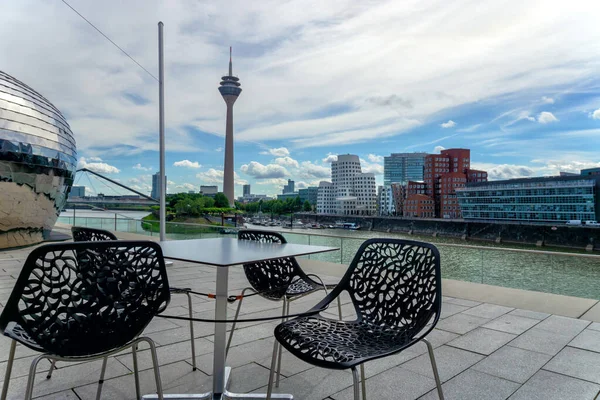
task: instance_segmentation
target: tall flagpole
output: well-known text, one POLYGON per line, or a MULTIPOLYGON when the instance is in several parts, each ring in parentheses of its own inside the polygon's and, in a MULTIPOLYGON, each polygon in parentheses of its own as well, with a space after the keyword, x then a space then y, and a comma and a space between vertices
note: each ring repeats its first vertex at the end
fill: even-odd
POLYGON ((159 62, 159 132, 160 176, 159 182, 160 204, 159 218, 160 222, 160 240, 162 241, 166 240, 166 189, 165 166, 165 156, 164 115, 164 65, 163 42, 163 23, 159 21, 158 26, 159 62))

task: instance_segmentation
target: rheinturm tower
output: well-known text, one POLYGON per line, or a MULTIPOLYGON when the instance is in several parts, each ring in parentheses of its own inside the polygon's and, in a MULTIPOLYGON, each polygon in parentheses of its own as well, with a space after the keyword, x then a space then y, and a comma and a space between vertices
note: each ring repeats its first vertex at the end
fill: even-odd
POLYGON ((232 75, 232 67, 231 46, 230 48, 229 74, 221 78, 219 90, 227 106, 226 127, 225 147, 223 192, 228 199, 231 207, 234 207, 234 154, 233 131, 233 106, 242 90, 239 82, 239 78, 232 75))

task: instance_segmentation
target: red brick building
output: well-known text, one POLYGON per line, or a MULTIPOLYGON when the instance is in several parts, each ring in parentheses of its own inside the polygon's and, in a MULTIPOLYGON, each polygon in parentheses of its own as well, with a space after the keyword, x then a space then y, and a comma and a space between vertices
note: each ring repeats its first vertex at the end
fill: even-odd
POLYGON ((408 196, 404 203, 404 216, 411 217, 415 217, 422 218, 427 217, 431 218, 435 217, 435 207, 434 200, 430 197, 426 195, 422 194, 413 194, 408 196))

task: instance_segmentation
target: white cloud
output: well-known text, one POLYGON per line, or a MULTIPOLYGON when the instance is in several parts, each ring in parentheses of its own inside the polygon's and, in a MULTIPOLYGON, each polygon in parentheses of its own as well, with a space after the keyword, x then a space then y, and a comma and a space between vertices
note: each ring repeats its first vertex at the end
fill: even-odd
POLYGON ((360 160, 361 164, 361 169, 363 173, 372 173, 376 175, 382 175, 384 172, 384 166, 376 163, 371 163, 361 158, 360 160))
POLYGON ((289 150, 285 147, 282 147, 278 148, 272 148, 267 151, 264 151, 259 154, 267 155, 270 155, 278 157, 285 157, 290 155, 290 154, 289 150))
POLYGON ((198 190, 196 186, 190 183, 181 183, 183 184, 178 184, 174 187, 177 189, 183 190, 186 191, 190 191, 194 190, 194 191, 198 190))
POLYGON ((384 160, 384 156, 376 155, 372 154, 368 154, 367 159, 371 162, 378 163, 382 163, 384 160))
POLYGON ((274 160, 275 163, 281 165, 285 167, 290 167, 299 168, 299 162, 295 160, 290 157, 279 157, 274 160))
POLYGON ((483 170, 488 172, 488 180, 502 180, 519 178, 536 176, 538 171, 530 167, 521 165, 501 164, 479 163, 473 163, 472 165, 473 169, 483 170))
POLYGON ((458 124, 452 120, 450 120, 446 122, 439 125, 443 128, 451 128, 456 126, 458 124))
POLYGON ((287 179, 281 178, 268 178, 270 179, 265 179, 257 181, 256 184, 261 185, 272 185, 277 187, 282 190, 283 186, 287 184, 287 179))
POLYGON ((92 171, 102 174, 116 174, 120 172, 120 170, 114 166, 108 164, 103 162, 96 162, 88 163, 85 157, 80 157, 78 163, 78 168, 86 168, 92 171))
POLYGON ((598 120, 600 120, 600 108, 596 110, 592 113, 591 114, 591 118, 598 120))
POLYGON ((316 164, 310 161, 303 161, 299 172, 299 176, 304 179, 330 178, 331 174, 331 169, 328 167, 316 164))
POLYGON ((252 176, 257 179, 280 178, 286 177, 290 175, 286 168, 280 165, 272 164, 264 165, 260 163, 252 160, 249 164, 245 164, 241 166, 240 170, 246 174, 252 176))
POLYGON ((322 161, 324 163, 331 163, 335 161, 337 161, 337 155, 336 155, 329 153, 328 153, 327 157, 323 158, 322 161))
POLYGON ((223 147, 218 147, 214 150, 217 152, 222 152, 223 151, 223 147))
POLYGON ((560 121, 550 112, 549 112, 544 111, 539 114, 538 118, 538 122, 542 124, 545 124, 560 121))
POLYGON ((150 171, 153 169, 150 167, 144 167, 139 163, 135 165, 131 168, 138 170, 146 171, 150 171))
MULTIPOLYGON (((220 189, 222 187, 224 175, 223 170, 217 170, 211 167, 208 171, 202 172, 196 174, 196 178, 200 179, 202 185, 209 184, 218 184, 220 189)), ((234 171, 234 181, 236 185, 248 184, 248 181, 243 179, 234 171)))
POLYGON ((99 157, 91 156, 93 157, 89 157, 88 160, 94 162, 102 162, 102 159, 99 157))
POLYGON ((445 147, 441 146, 436 146, 433 151, 434 154, 440 154, 442 150, 445 150, 445 147))
POLYGON ((193 162, 189 160, 185 159, 180 161, 174 162, 173 166, 177 167, 181 167, 193 169, 199 169, 203 166, 197 162, 193 162))
POLYGON ((555 100, 553 98, 545 96, 543 96, 542 99, 541 99, 544 104, 554 104, 555 102, 555 100))

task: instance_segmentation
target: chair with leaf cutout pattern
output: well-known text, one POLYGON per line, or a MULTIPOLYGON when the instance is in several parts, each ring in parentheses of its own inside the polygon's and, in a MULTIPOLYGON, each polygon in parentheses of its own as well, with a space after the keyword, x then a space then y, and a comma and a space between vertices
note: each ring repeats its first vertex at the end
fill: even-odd
POLYGON ((437 323, 441 312, 441 284, 440 257, 437 248, 433 244, 397 239, 370 239, 363 243, 340 282, 313 310, 322 309, 339 297, 344 290, 348 293, 356 311, 356 321, 340 321, 317 315, 296 318, 279 324, 275 329, 275 341, 268 387, 268 400, 271 394, 277 354, 281 346, 300 359, 318 367, 333 369, 352 369, 353 378, 354 400, 359 400, 362 385, 363 400, 367 399, 364 369, 365 362, 396 354, 421 341, 427 345, 429 355, 436 383, 439 398, 443 400, 443 394, 432 346, 425 337, 431 332, 437 323), (357 369, 360 365, 361 372, 360 380, 357 369))
MULTIPOLYGON (((245 293, 249 291, 255 292, 265 299, 283 302, 282 317, 289 314, 290 302, 315 292, 322 290, 326 293, 337 285, 325 285, 320 277, 314 274, 306 274, 293 256, 271 260, 267 260, 243 265, 245 275, 251 286, 243 290, 239 301, 234 320, 238 319, 245 293)), ((265 243, 275 243, 283 244, 288 243, 284 236, 277 232, 258 230, 240 230, 238 234, 238 240, 253 240, 265 243)), ((278 364, 276 382, 276 386, 279 386, 282 355, 280 351, 278 358, 278 364)), ((227 353, 231 344, 236 325, 234 321, 231 329, 226 349, 227 353)), ((340 321, 342 318, 341 303, 338 298, 338 312, 340 321)))
POLYGON ((157 243, 146 241, 100 241, 96 242, 63 243, 40 246, 29 254, 7 303, 0 317, 0 331, 12 340, 1 396, 2 400, 7 396, 17 342, 42 354, 33 359, 29 372, 25 394, 25 400, 32 399, 36 369, 41 360, 76 362, 103 359, 100 379, 98 383, 97 398, 100 398, 108 357, 131 347, 132 351, 136 392, 140 399, 140 389, 137 362, 137 345, 141 342, 146 342, 150 348, 158 397, 162 399, 162 388, 155 345, 151 338, 140 336, 153 317, 165 310, 170 300, 168 280, 161 248, 157 243))

